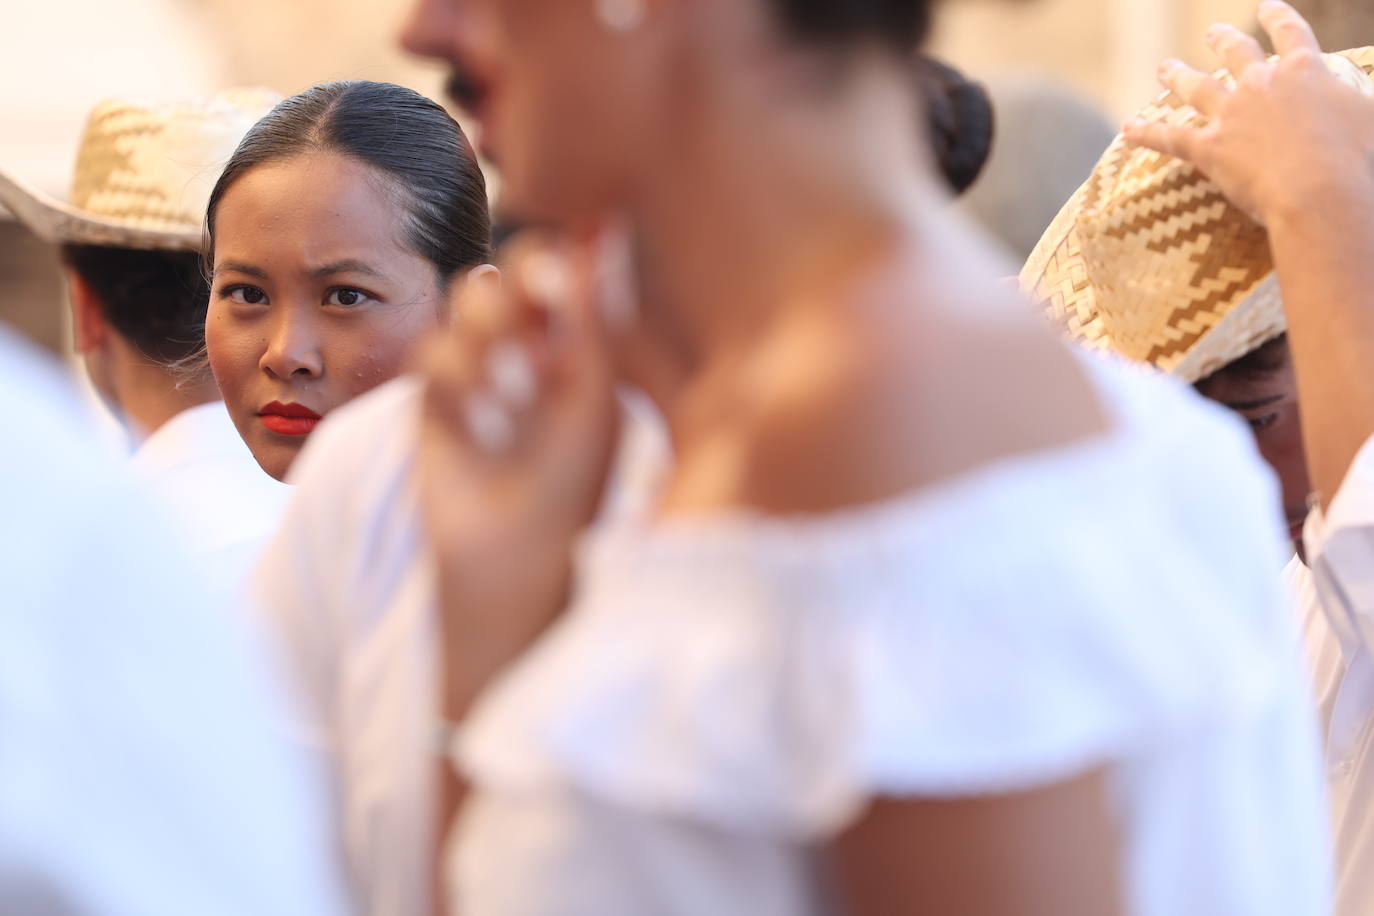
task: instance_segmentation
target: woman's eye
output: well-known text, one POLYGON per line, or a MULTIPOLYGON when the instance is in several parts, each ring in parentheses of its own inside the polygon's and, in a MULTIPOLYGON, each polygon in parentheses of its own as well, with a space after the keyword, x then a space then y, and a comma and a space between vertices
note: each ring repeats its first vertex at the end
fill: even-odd
POLYGON ((227 288, 222 294, 234 302, 251 305, 263 304, 268 300, 264 291, 256 287, 243 285, 227 288))
POLYGON ((1276 412, 1257 417, 1253 417, 1247 418, 1252 430, 1259 432, 1269 428, 1275 423, 1278 417, 1278 413, 1276 412))
POLYGON ((355 307, 368 300, 370 296, 360 290, 352 288, 339 288, 330 292, 326 300, 326 304, 343 307, 355 307))

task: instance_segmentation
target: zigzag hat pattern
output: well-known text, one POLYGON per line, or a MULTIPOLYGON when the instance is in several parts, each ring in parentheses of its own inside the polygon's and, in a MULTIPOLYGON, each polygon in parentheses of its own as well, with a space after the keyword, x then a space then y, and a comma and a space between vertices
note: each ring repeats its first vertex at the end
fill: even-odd
MULTIPOLYGON (((1286 325, 1265 230, 1236 208, 1196 169, 1181 160, 1129 145, 1118 135, 1087 180, 1058 215, 1029 258, 1020 275, 1021 285, 1072 338, 1090 347, 1105 348, 1195 383, 1286 331, 1286 325)), ((1374 48, 1359 48, 1326 57, 1336 76, 1367 94, 1374 94, 1374 48)), ((1203 124, 1203 116, 1168 92, 1140 111, 1139 118, 1172 124, 1203 124)))

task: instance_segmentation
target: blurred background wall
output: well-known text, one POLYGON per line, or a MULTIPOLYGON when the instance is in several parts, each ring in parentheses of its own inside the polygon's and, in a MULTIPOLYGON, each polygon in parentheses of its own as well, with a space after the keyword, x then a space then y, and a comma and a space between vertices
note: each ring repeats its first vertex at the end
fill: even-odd
MULTIPOLYGON (((287 94, 321 81, 344 78, 391 79, 438 98, 443 75, 438 67, 409 59, 394 45, 410 0, 46 0, 40 3, 15 1, 3 7, 6 53, 1 55, 0 164, 53 191, 64 192, 84 114, 99 99, 114 95, 164 97, 201 93, 230 83, 266 85, 287 94)), ((1083 177, 1121 118, 1155 93, 1154 65, 1166 55, 1206 64, 1200 33, 1215 20, 1251 26, 1255 0, 947 0, 932 51, 992 86, 1006 127, 988 175, 968 206, 1018 255, 1083 177), (1030 188, 1037 192, 1036 200, 1015 199, 1030 188)), ((49 346, 60 347, 64 323, 53 253, 0 216, 0 320, 10 321, 49 346)), ((1362 0, 1300 0, 1331 47, 1374 43, 1374 5, 1362 0)))

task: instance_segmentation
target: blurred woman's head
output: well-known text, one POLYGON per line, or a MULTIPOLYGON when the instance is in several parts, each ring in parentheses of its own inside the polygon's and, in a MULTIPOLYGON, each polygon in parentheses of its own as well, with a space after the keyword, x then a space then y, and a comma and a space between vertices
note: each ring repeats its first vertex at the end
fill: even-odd
POLYGON ((211 294, 206 324, 206 343, 212 369, 235 425, 266 472, 282 479, 319 417, 398 374, 412 342, 446 319, 447 287, 467 270, 489 260, 490 230, 483 176, 460 128, 439 105, 399 85, 342 81, 315 87, 281 103, 244 138, 212 192, 207 213, 211 294))
MULTIPOLYGON (((717 142, 710 114, 719 101, 741 93, 771 93, 776 114, 791 110, 801 97, 823 97, 845 81, 847 71, 883 59, 891 62, 894 76, 914 99, 919 89, 910 78, 912 62, 930 21, 927 3, 907 0, 441 0, 419 0, 403 40, 412 52, 447 60, 454 68, 455 95, 482 120, 483 146, 502 171, 504 200, 518 216, 572 224, 619 208, 696 151, 717 142)), ((700 181, 699 175, 678 174, 684 186, 700 181)))

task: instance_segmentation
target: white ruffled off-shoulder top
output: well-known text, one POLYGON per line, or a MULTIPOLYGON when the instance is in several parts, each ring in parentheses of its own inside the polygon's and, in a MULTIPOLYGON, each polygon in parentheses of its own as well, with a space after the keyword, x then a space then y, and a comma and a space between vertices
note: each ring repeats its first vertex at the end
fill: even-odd
POLYGON ((1329 863, 1317 750, 1292 617, 1276 572, 1284 565, 1275 488, 1243 427, 1168 381, 1092 359, 1091 370, 1115 420, 1111 434, 1062 449, 996 463, 940 486, 869 507, 803 520, 741 514, 711 519, 621 522, 595 531, 582 547, 578 599, 568 614, 482 697, 454 744, 454 761, 474 787, 454 834, 448 864, 453 903, 464 914, 707 914, 711 916, 834 913, 815 850, 856 820, 873 797, 968 797, 1043 787, 1106 766, 1120 822, 1124 911, 1135 916, 1315 916, 1329 911, 1329 863))

